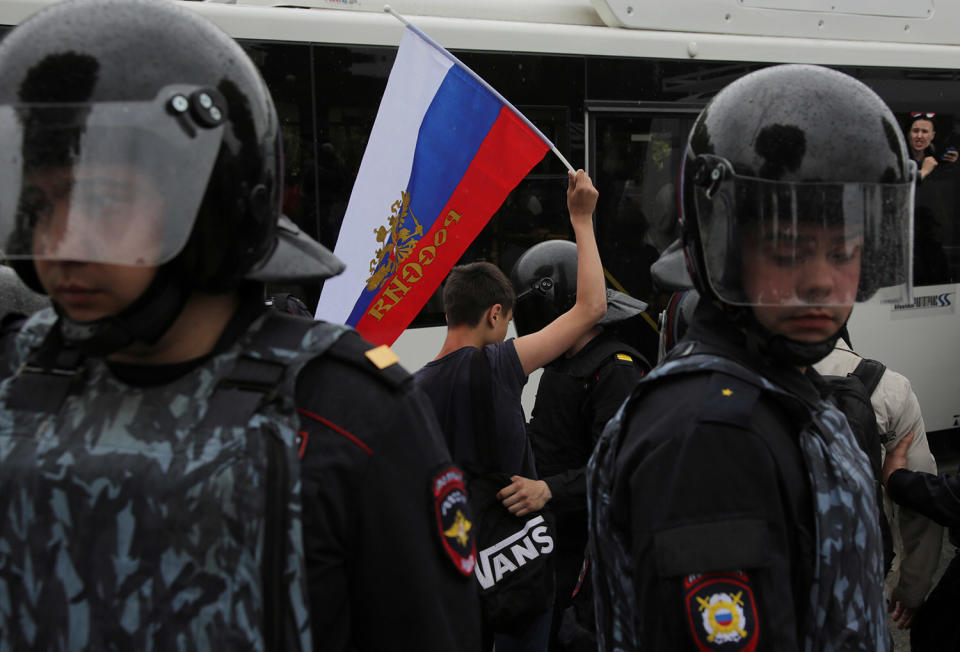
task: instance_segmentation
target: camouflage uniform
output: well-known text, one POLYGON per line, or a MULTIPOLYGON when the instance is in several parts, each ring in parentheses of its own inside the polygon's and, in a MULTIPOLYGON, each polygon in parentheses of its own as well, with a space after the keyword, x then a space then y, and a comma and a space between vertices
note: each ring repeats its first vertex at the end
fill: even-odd
MULTIPOLYGON (((298 422, 292 399, 294 378, 304 363, 327 348, 343 329, 312 328, 296 349, 250 347, 266 320, 261 317, 239 343, 173 382, 157 387, 129 387, 116 380, 102 359, 88 359, 77 371, 77 383, 59 407, 23 406, 16 388, 24 373, 7 378, 0 386, 0 513, 4 514, 0 534, 0 593, 7 608, 0 615, 1 649, 266 649, 261 629, 266 601, 281 599, 291 606, 289 648, 310 648, 300 517, 300 490, 295 451, 298 422), (244 354, 271 358, 286 369, 275 399, 258 403, 256 394, 232 395, 254 403, 248 409, 218 410, 216 389, 244 354), (261 572, 270 548, 269 513, 282 507, 268 503, 272 495, 281 501, 289 518, 283 552, 284 596, 264 595, 261 572), (267 486, 268 479, 283 483, 278 487, 267 486)), ((29 321, 17 338, 17 354, 10 364, 17 368, 42 341, 55 318, 52 311, 43 311, 29 321)))
MULTIPOLYGON (((476 596, 462 557, 454 555, 455 535, 446 535, 431 492, 438 473, 451 474, 450 461, 424 397, 412 391, 409 375, 396 364, 377 366, 365 355, 372 347, 350 330, 267 312, 258 299, 236 316, 224 338, 210 358, 172 381, 141 388, 122 381, 114 368, 95 358, 85 361, 61 406, 50 412, 46 402, 56 391, 36 385, 16 390, 24 375, 6 378, 0 389, 0 649, 284 649, 373 650, 394 647, 423 650, 475 650, 479 645, 476 596), (256 386, 272 368, 277 392, 256 386), (10 403, 26 403, 27 409, 11 409, 10 403)), ((13 340, 15 355, 2 359, 4 376, 15 372, 39 345, 55 318, 49 310, 35 315, 13 340)), ((25 374, 42 381, 46 374, 25 374)))

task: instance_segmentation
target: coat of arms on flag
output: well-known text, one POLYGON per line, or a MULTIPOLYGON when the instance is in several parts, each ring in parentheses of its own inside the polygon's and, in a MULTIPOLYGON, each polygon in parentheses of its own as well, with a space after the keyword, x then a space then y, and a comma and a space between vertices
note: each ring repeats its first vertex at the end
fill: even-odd
POLYGON ((415 27, 406 27, 352 192, 334 252, 346 265, 346 272, 325 282, 316 313, 317 318, 352 326, 373 343, 390 345, 400 335, 513 189, 553 146, 544 136, 493 89, 415 27))

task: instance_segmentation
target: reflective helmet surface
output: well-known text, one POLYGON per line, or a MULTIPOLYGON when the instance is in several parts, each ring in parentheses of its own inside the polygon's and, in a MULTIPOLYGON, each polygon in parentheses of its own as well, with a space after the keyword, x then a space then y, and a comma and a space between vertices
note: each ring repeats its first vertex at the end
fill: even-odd
POLYGON ((902 301, 911 287, 912 215, 915 169, 895 117, 879 96, 858 80, 837 71, 811 65, 783 65, 752 72, 724 88, 699 115, 690 133, 682 171, 682 230, 685 252, 696 289, 703 295, 731 305, 777 305, 791 301, 746 295, 743 277, 743 246, 748 237, 776 246, 783 255, 797 259, 802 228, 834 229, 861 247, 860 287, 834 300, 843 306, 874 297, 885 302, 902 301))
MULTIPOLYGON (((578 259, 576 243, 564 240, 547 240, 531 247, 521 255, 511 271, 510 278, 517 296, 514 312, 514 325, 519 336, 537 332, 576 304, 578 259)), ((607 288, 606 293, 607 311, 596 325, 609 326, 631 319, 647 309, 647 303, 624 293, 607 288)))
POLYGON ((276 111, 259 72, 237 43, 210 22, 168 0, 70 0, 41 10, 12 31, 0 44, 0 135, 5 158, 0 171, 0 246, 22 274, 32 277, 32 259, 74 260, 129 265, 174 265, 193 288, 216 290, 232 287, 274 250, 282 187, 281 158, 276 111), (57 210, 52 197, 64 206, 57 210))
POLYGON ((538 331, 572 307, 576 303, 577 247, 573 242, 562 240, 548 240, 539 243, 526 250, 515 263, 511 271, 510 278, 517 296, 513 318, 517 333, 521 336, 538 331))

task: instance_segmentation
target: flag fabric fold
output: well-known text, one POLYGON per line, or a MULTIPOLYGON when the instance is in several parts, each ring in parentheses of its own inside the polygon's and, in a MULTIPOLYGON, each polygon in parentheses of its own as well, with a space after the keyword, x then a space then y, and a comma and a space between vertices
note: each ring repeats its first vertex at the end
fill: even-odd
POLYGON ((415 28, 407 26, 354 185, 334 253, 347 264, 344 273, 325 282, 316 313, 318 319, 351 325, 374 344, 392 344, 409 324, 509 194, 553 145, 536 128, 479 78, 415 28))

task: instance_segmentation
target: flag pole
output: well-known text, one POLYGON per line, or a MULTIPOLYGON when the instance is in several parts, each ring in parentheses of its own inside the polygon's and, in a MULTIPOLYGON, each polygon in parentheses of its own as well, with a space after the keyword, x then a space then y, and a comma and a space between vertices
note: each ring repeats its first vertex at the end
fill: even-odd
POLYGON ((497 91, 471 69, 465 65, 451 53, 440 45, 387 4, 384 8, 384 12, 388 13, 412 30, 446 57, 450 59, 460 68, 481 84, 506 106, 545 142, 571 173, 576 171, 550 140, 527 118, 497 91))

